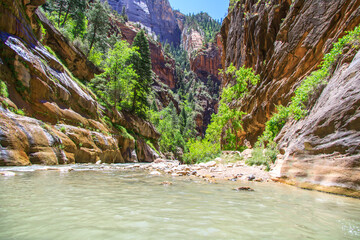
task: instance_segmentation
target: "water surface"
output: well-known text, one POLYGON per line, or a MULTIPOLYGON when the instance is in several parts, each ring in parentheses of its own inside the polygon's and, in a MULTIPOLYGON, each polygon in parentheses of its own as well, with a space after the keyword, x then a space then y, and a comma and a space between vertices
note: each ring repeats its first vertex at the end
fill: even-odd
POLYGON ((40 166, 9 168, 1 168, 0 170, 16 170, 17 175, 12 177, 0 177, 0 239, 41 240, 74 239, 78 240, 123 239, 208 239, 277 239, 360 239, 360 200, 311 191, 307 191, 284 185, 272 183, 249 183, 233 182, 217 184, 209 184, 199 179, 181 178, 172 178, 168 176, 150 176, 142 171, 101 169, 97 166, 74 165, 75 171, 68 172, 50 171, 33 171, 40 166), (256 192, 236 192, 231 189, 240 186, 251 186, 256 192), (170 181, 174 185, 168 187, 159 184, 164 181, 170 181))

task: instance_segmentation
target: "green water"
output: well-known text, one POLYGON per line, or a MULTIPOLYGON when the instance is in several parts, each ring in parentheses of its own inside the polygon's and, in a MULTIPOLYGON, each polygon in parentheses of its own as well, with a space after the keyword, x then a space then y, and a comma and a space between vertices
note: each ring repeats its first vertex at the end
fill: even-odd
POLYGON ((98 166, 73 166, 77 171, 66 172, 50 171, 33 171, 36 167, 14 168, 4 168, 0 170, 18 170, 17 175, 12 177, 0 177, 0 239, 41 240, 74 239, 78 240, 125 239, 208 239, 334 239, 360 239, 360 200, 299 189, 284 185, 272 183, 249 183, 233 182, 217 184, 209 184, 197 179, 181 178, 172 178, 168 176, 150 176, 141 171, 107 170, 100 170, 98 166), (251 186, 256 192, 236 192, 231 189, 240 186, 251 186), (174 184, 168 187, 159 184, 164 181, 170 181, 174 184))

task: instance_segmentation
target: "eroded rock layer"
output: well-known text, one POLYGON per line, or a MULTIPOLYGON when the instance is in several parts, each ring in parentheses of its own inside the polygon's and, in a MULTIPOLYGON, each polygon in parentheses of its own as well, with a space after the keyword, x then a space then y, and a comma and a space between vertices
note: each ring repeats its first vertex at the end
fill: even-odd
MULTIPOLYGON (((233 104, 237 108, 249 114, 244 117, 243 131, 239 135, 243 141, 247 140, 253 145, 264 130, 265 124, 275 112, 277 105, 287 106, 302 80, 317 68, 325 54, 329 52, 335 42, 348 31, 353 30, 360 22, 360 0, 297 0, 293 1, 281 0, 265 1, 241 0, 224 21, 221 31, 224 47, 222 62, 226 68, 231 62, 238 67, 242 66, 251 67, 261 76, 260 83, 251 89, 247 96, 233 104)), ((360 97, 359 54, 354 58, 356 51, 348 48, 340 60, 336 62, 336 70, 328 80, 326 87, 322 86, 311 98, 309 114, 302 120, 288 122, 276 140, 283 155, 277 162, 272 175, 282 181, 302 187, 352 196, 360 198, 360 152, 359 117, 360 97)), ((233 79, 224 79, 223 85, 232 84, 233 79)))
POLYGON ((168 0, 108 0, 109 4, 117 11, 121 13, 124 6, 129 19, 129 20, 133 22, 138 22, 142 24, 148 28, 149 32, 153 32, 157 35, 159 35, 162 42, 166 41, 175 45, 178 46, 180 45, 181 32, 178 25, 173 11, 168 0))
MULTIPOLYGON (((247 139, 253 145, 264 129, 265 123, 272 115, 277 105, 281 104, 287 106, 296 88, 304 77, 316 69, 323 57, 330 49, 333 43, 347 31, 351 30, 360 23, 360 0, 297 0, 293 1, 285 0, 260 1, 252 0, 241 0, 236 6, 232 12, 225 18, 221 31, 224 47, 224 53, 222 57, 223 66, 227 67, 232 63, 238 67, 242 66, 251 67, 261 76, 261 82, 251 90, 247 97, 237 103, 238 108, 249 114, 244 119, 244 131, 242 135, 243 140, 247 139)), ((230 80, 225 78, 223 85, 228 84, 230 80)))
POLYGON ((111 126, 104 120, 109 119, 114 126, 122 126, 135 134, 137 138, 143 137, 152 141, 155 146, 159 135, 150 123, 129 114, 105 109, 98 104, 95 95, 86 87, 71 76, 73 74, 87 81, 95 72, 93 67, 76 48, 69 43, 41 17, 41 13, 35 14, 37 6, 44 2, 39 1, 1 0, 2 6, 0 10, 0 79, 6 83, 9 93, 9 99, 0 98, 0 165, 57 164, 80 162, 95 162, 99 160, 110 163, 129 161, 151 161, 155 159, 157 154, 146 143, 136 146, 134 138, 122 130, 111 126), (37 40, 42 38, 46 44, 55 49, 58 55, 65 58, 68 63, 69 70, 37 40), (41 36, 39 22, 47 29, 47 36, 41 36), (21 109, 27 116, 21 116, 12 112, 22 113, 17 109, 21 109), (136 156, 141 153, 141 157, 136 156))

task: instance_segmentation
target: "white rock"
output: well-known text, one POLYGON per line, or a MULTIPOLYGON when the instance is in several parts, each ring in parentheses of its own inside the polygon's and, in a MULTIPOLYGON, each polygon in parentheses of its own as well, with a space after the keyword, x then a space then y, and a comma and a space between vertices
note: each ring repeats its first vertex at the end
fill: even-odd
POLYGON ((198 167, 202 168, 206 168, 208 166, 204 163, 200 163, 199 162, 198 167))
POLYGON ((13 172, 7 171, 3 171, 5 172, 0 172, 0 175, 5 176, 13 176, 17 175, 13 172))
POLYGON ((158 171, 153 171, 149 173, 151 174, 149 175, 160 175, 162 174, 158 171))
POLYGON ((215 161, 211 161, 209 162, 208 162, 205 164, 207 168, 208 167, 212 167, 216 166, 217 163, 215 161))
POLYGON ((253 149, 248 149, 244 150, 241 154, 245 159, 247 159, 251 157, 252 155, 253 149))
POLYGON ((102 161, 100 160, 96 162, 96 165, 100 165, 102 161))
POLYGON ((60 168, 60 172, 69 172, 74 170, 75 169, 68 167, 64 167, 66 168, 60 168))

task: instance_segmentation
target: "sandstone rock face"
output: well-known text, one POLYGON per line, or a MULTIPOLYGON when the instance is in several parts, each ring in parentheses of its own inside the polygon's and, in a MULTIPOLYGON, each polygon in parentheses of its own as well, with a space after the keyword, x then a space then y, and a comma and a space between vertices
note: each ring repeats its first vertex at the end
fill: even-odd
POLYGON ((203 46, 204 39, 200 32, 199 32, 196 30, 185 26, 185 27, 182 32, 182 43, 183 47, 189 54, 189 55, 194 51, 196 51, 202 48, 203 46))
MULTIPOLYGON (((160 81, 168 86, 172 89, 174 89, 176 85, 175 70, 175 63, 173 59, 166 57, 162 51, 161 44, 153 41, 149 39, 150 54, 151 52, 152 69, 156 74, 159 77, 160 81)), ((130 25, 125 24, 118 22, 112 23, 112 25, 118 26, 121 32, 121 36, 131 45, 137 33, 138 29, 137 29, 130 25)), ((115 32, 118 30, 114 27, 113 30, 115 32)))
MULTIPOLYGON (((242 139, 254 144, 264 129, 265 123, 272 115, 275 110, 275 106, 281 104, 286 106, 289 102, 295 89, 304 77, 314 70, 321 61, 325 53, 329 51, 333 43, 347 31, 352 29, 360 23, 359 0, 296 0, 292 2, 287 0, 273 1, 262 1, 242 0, 236 6, 234 10, 225 18, 221 31, 224 47, 224 53, 222 57, 223 66, 228 67, 232 61, 237 68, 241 66, 252 67, 261 77, 261 82, 251 90, 247 97, 237 103, 237 107, 248 114, 244 119, 242 139)), ((223 85, 229 84, 229 79, 224 79, 223 85)))
POLYGON ((59 57, 65 61, 68 68, 72 73, 76 77, 81 80, 89 81, 94 78, 94 74, 99 74, 103 72, 91 62, 87 60, 86 56, 78 49, 70 43, 68 41, 65 37, 61 35, 58 31, 50 22, 40 11, 36 11, 36 13, 46 31, 46 35, 44 36, 43 43, 48 46, 55 52, 59 55, 59 57))
MULTIPOLYGON (((266 121, 272 116, 275 110, 275 106, 281 104, 285 106, 290 102, 296 88, 304 78, 317 68, 325 53, 329 52, 334 42, 360 23, 360 0, 353 0, 305 1, 301 0, 289 1, 259 1, 243 0, 238 3, 235 8, 224 21, 221 31, 224 47, 224 53, 222 57, 222 63, 226 67, 233 63, 238 67, 242 66, 251 67, 260 75, 260 83, 251 89, 249 94, 244 98, 237 101, 234 106, 249 114, 244 119, 244 131, 239 133, 243 141, 247 140, 253 145, 264 130, 266 121)), ((353 60, 355 50, 349 50, 337 64, 337 69, 328 81, 328 85, 312 99, 309 115, 297 122, 293 121, 287 123, 276 140, 284 156, 278 161, 272 175, 282 181, 306 188, 359 197, 360 184, 359 113, 360 102, 359 89, 359 55, 353 60)), ((232 84, 232 79, 224 79, 223 85, 232 84)))
POLYGON ((213 81, 215 81, 220 84, 221 83, 221 79, 219 75, 219 69, 222 69, 221 59, 222 53, 222 44, 220 35, 217 35, 216 39, 216 43, 210 43, 208 48, 200 50, 194 58, 190 59, 191 70, 195 72, 199 78, 205 81, 210 77, 213 81))
POLYGON ((121 13, 123 6, 127 7, 126 8, 126 12, 130 21, 135 22, 139 22, 150 30, 149 32, 153 32, 157 35, 160 35, 160 40, 163 42, 167 41, 179 47, 180 43, 181 32, 178 25, 173 11, 168 0, 110 0, 109 3, 115 10, 121 13))
MULTIPOLYGON (((0 12, 0 77, 7 85, 9 92, 9 99, 1 99, 0 108, 0 165, 56 164, 79 163, 95 163, 100 160, 107 163, 115 163, 127 161, 152 161, 141 158, 150 156, 137 157, 135 153, 137 148, 134 140, 122 135, 117 129, 108 125, 103 119, 107 117, 116 125, 121 125, 141 136, 156 142, 159 135, 150 123, 129 114, 105 109, 97 103, 95 95, 87 88, 75 80, 58 59, 47 50, 38 40, 41 36, 39 22, 43 21, 42 23, 47 30, 47 34, 43 40, 66 61, 72 74, 84 80, 89 80, 97 70, 88 62, 82 53, 68 43, 62 35, 51 26, 41 14, 36 14, 36 7, 44 1, 13 1, 3 0, 0 12), (10 107, 17 109, 22 109, 28 117, 20 116, 9 111, 10 107)), ((141 148, 149 148, 145 142, 141 148)))
MULTIPOLYGON (((315 184, 323 186, 321 190, 342 194, 350 192, 341 188, 351 189, 360 191, 360 71, 360 51, 350 64, 343 64, 333 75, 308 115, 303 119, 297 122, 289 122, 283 129, 279 136, 279 147, 285 149, 285 153, 284 160, 279 163, 279 168, 278 177, 285 177, 289 180, 294 179, 298 182, 300 186, 308 184, 315 184)), ((360 198, 359 192, 349 194, 360 198)))

